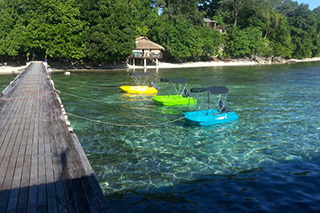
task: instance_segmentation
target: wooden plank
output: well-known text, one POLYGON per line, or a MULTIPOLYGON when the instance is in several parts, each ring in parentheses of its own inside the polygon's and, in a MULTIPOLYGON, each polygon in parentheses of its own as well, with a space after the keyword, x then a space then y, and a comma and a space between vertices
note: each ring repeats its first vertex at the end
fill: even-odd
MULTIPOLYGON (((12 106, 10 112, 6 113, 4 117, 4 118, 1 119, 1 123, 3 127, 4 125, 4 129, 1 135, 0 140, 2 143, 1 142, 0 155, 0 160, 2 161, 5 156, 5 155, 7 152, 8 146, 10 142, 9 137, 10 139, 11 135, 13 129, 16 124, 16 123, 18 116, 11 116, 13 115, 21 109, 21 105, 16 104, 12 106), (13 114, 12 112, 13 110, 13 114)), ((13 101, 10 101, 9 104, 13 103, 13 101)), ((0 188, 1 186, 1 181, 0 183, 0 188)))
POLYGON ((98 200, 97 200, 93 190, 92 189, 91 183, 87 180, 88 178, 88 170, 92 174, 92 170, 90 164, 86 164, 85 162, 88 162, 86 157, 84 154, 83 150, 80 146, 79 140, 75 140, 78 138, 73 138, 70 133, 64 136, 64 138, 68 139, 65 143, 72 141, 72 143, 68 143, 68 144, 70 151, 70 156, 75 162, 75 163, 77 170, 78 179, 74 182, 76 190, 77 190, 76 194, 79 196, 78 200, 83 200, 83 204, 81 201, 82 207, 81 205, 80 209, 90 209, 91 212, 97 212, 101 211, 98 200), (80 195, 85 195, 81 198, 80 195))
MULTIPOLYGON (((50 137, 49 132, 49 130, 47 126, 45 126, 45 122, 42 123, 42 124, 44 128, 44 133, 43 137, 44 141, 44 149, 45 157, 46 171, 47 191, 48 212, 54 212, 52 213, 58 212, 58 206, 56 196, 57 196, 54 182, 55 182, 54 174, 53 159, 53 155, 54 151, 51 147, 50 137)), ((49 111, 48 102, 44 102, 42 106, 41 113, 41 117, 46 120, 50 120, 49 111)), ((48 95, 47 92, 50 90, 46 90, 45 94, 48 95)))
POLYGON ((21 168, 16 168, 15 171, 14 177, 11 190, 10 191, 9 200, 8 205, 7 212, 15 212, 17 207, 18 198, 19 192, 19 187, 21 178, 22 170, 21 168))
POLYGON ((88 177, 88 181, 90 182, 90 185, 92 189, 94 192, 95 196, 98 201, 101 212, 109 212, 111 208, 110 208, 109 204, 105 198, 105 197, 99 184, 94 174, 93 174, 88 177))
POLYGON ((74 178, 76 179, 72 179, 71 183, 72 183, 73 190, 74 192, 77 205, 79 212, 88 212, 88 210, 92 210, 90 208, 89 201, 86 196, 86 192, 83 187, 81 180, 81 178, 74 178))
POLYGON ((27 186, 27 183, 29 183, 30 173, 31 160, 31 156, 26 156, 25 158, 24 169, 23 169, 21 185, 18 202, 18 212, 25 212, 27 211, 29 192, 29 186, 27 186))
MULTIPOLYGON (((20 121, 18 116, 14 116, 13 120, 14 124, 12 127, 13 127, 6 136, 5 141, 7 145, 4 155, 1 166, 1 174, 0 178, 2 178, 1 197, 2 202, 1 202, 0 206, 0 210, 5 209, 8 207, 11 186, 15 172, 15 168, 16 158, 15 151, 17 146, 13 146, 17 143, 16 137, 17 139, 17 133, 20 126, 19 121, 20 121), (4 194, 3 190, 5 190, 4 194), (9 141, 12 140, 13 138, 13 141, 9 141)), ((17 109, 21 109, 21 107, 20 108, 18 107, 17 109)), ((12 194, 15 195, 16 193, 12 194)), ((21 106, 21 103, 19 105, 21 106)))
MULTIPOLYGON (((18 183, 21 177, 21 170, 19 169, 15 170, 16 155, 12 155, 12 149, 15 143, 17 143, 16 147, 20 147, 17 141, 19 140, 16 134, 10 135, 10 133, 15 133, 20 126, 18 116, 13 116, 12 123, 10 127, 14 129, 14 131, 7 132, 2 148, 6 151, 3 155, 2 163, 0 168, 2 176, 0 178, 2 180, 2 190, 9 188, 14 187, 9 194, 9 190, 5 190, 1 197, 2 202, 1 205, 0 210, 6 209, 7 207, 15 209, 14 205, 17 199, 18 193, 18 183), (13 141, 9 142, 8 138, 13 138, 13 141), (4 204, 6 201, 10 205, 4 206, 4 204), (6 162, 6 165, 2 164, 6 162), (10 200, 8 200, 10 195, 10 200), (5 146, 7 146, 6 148, 5 150, 5 146), (4 171, 6 168, 6 172, 4 171), (11 186, 11 182, 13 185, 11 186), (14 179, 14 181, 11 180, 14 179)), ((20 103, 11 108, 16 112, 22 109, 22 104, 20 103)), ((12 114, 8 113, 6 119, 10 119, 12 116, 12 114)))
POLYGON ((0 194, 0 211, 2 212, 6 212, 8 203, 9 193, 10 195, 10 190, 8 189, 6 190, 2 190, 0 194))
POLYGON ((38 162, 39 164, 38 157, 38 143, 39 129, 37 123, 37 116, 36 112, 40 109, 39 108, 37 103, 35 109, 34 113, 35 119, 33 127, 34 127, 33 131, 33 135, 30 135, 30 137, 28 140, 32 141, 32 143, 28 145, 32 146, 31 155, 31 169, 29 187, 30 187, 29 192, 28 208, 28 212, 35 212, 37 211, 38 187, 38 162))
POLYGON ((44 142, 45 144, 44 137, 44 130, 42 122, 44 118, 43 119, 42 108, 42 102, 39 102, 38 107, 37 114, 36 125, 38 125, 38 139, 39 143, 38 148, 38 157, 39 161, 38 168, 38 185, 39 183, 38 190, 38 202, 37 204, 38 208, 38 212, 42 212, 47 210, 47 198, 46 183, 46 170, 45 153, 44 142))
POLYGON ((70 165, 70 161, 68 151, 64 145, 63 141, 61 139, 60 135, 57 134, 55 138, 56 144, 58 145, 57 147, 59 159, 59 163, 61 166, 61 178, 63 181, 64 186, 65 190, 65 195, 67 202, 68 210, 72 212, 77 212, 77 208, 74 191, 73 190, 71 181, 72 177, 68 176, 70 175, 68 171, 72 168, 72 165, 70 165))
POLYGON ((105 201, 105 199, 100 187, 94 175, 92 175, 90 176, 82 177, 81 180, 82 183, 85 191, 86 192, 85 195, 86 195, 89 202, 89 208, 91 212, 102 212, 105 210, 111 209, 105 201))
MULTIPOLYGON (((72 179, 72 181, 68 182, 69 183, 73 185, 69 187, 71 188, 72 186, 73 193, 75 197, 75 203, 78 207, 80 212, 84 209, 90 209, 88 200, 85 195, 86 191, 85 191, 81 182, 81 177, 83 176, 82 174, 78 172, 77 167, 78 167, 77 162, 73 155, 74 150, 72 148, 69 143, 70 141, 66 139, 68 139, 68 135, 64 134, 61 134, 60 141, 60 142, 64 147, 62 148, 68 150, 66 159, 68 159, 66 163, 65 177, 68 179, 72 179)), ((60 130, 64 128, 66 132, 67 130, 66 126, 60 126, 60 130)))
POLYGON ((37 101, 33 101, 31 107, 29 107, 28 115, 30 115, 30 120, 26 122, 23 137, 26 143, 26 147, 25 149, 23 166, 22 179, 20 185, 21 189, 20 190, 18 204, 18 212, 25 212, 27 211, 28 203, 29 187, 31 168, 31 160, 32 140, 31 139, 34 133, 33 130, 33 125, 35 118, 33 109, 36 108, 37 101))
MULTIPOLYGON (((69 211, 73 211, 78 212, 81 208, 78 206, 87 201, 82 200, 78 200, 79 198, 75 190, 76 187, 80 187, 78 185, 76 186, 73 184, 76 178, 78 178, 78 174, 77 172, 75 163, 74 163, 71 155, 70 154, 71 151, 66 140, 64 132, 65 132, 66 128, 67 127, 62 124, 64 124, 61 119, 62 112, 60 111, 58 107, 54 106, 53 108, 58 110, 55 110, 56 115, 54 116, 56 125, 54 129, 53 130, 58 133, 55 138, 58 145, 57 147, 59 156, 60 158, 62 169, 62 176, 64 180, 64 183, 66 191, 66 197, 68 201, 67 203, 69 211)), ((57 104, 56 100, 55 102, 54 100, 53 104, 57 104)))
MULTIPOLYGON (((51 148, 51 141, 53 142, 54 141, 52 137, 50 137, 49 130, 49 126, 45 126, 45 122, 44 121, 42 125, 43 125, 45 129, 44 134, 44 147, 46 166, 47 191, 48 212, 58 212, 58 201, 63 200, 63 204, 64 202, 65 204, 64 191, 63 189, 61 193, 61 198, 57 199, 56 186, 54 182, 55 182, 54 173, 53 159, 55 155, 55 150, 51 148)), ((50 120, 50 108, 47 101, 43 103, 41 111, 43 116, 45 120, 50 120)), ((43 90, 45 91, 45 95, 48 95, 48 90, 43 90)))
POLYGON ((57 207, 60 213, 61 212, 68 212, 68 210, 66 194, 65 186, 63 182, 62 168, 59 154, 58 153, 58 147, 57 149, 58 144, 55 139, 56 135, 57 134, 51 134, 54 133, 53 126, 54 128, 56 118, 54 117, 55 113, 55 108, 51 106, 52 100, 53 99, 48 99, 47 102, 48 107, 50 114, 49 112, 49 117, 47 125, 47 129, 50 130, 49 138, 50 142, 50 146, 52 153, 52 163, 55 187, 57 203, 57 207))
POLYGON ((108 209, 104 197, 84 152, 75 134, 69 132, 64 119, 60 100, 54 93, 54 89, 43 66, 38 64, 32 64, 24 73, 17 77, 15 81, 6 91, 5 96, 0 99, 0 169, 0 212, 83 212, 89 210, 93 212, 102 212, 108 209))
MULTIPOLYGON (((70 150, 70 156, 75 160, 75 164, 77 169, 78 175, 80 177, 81 181, 86 180, 87 178, 83 178, 83 176, 90 176, 87 174, 91 174, 93 173, 90 165, 77 138, 75 135, 76 134, 72 134, 68 133, 64 138, 68 138, 67 141, 69 141, 64 143, 68 145, 68 146, 70 150)), ((101 189, 97 181, 84 181, 82 183, 84 191, 88 192, 90 190, 99 195, 97 196, 89 196, 86 194, 89 206, 93 211, 105 211, 109 209, 110 209, 107 203, 106 202, 101 189), (100 201, 101 205, 98 205, 100 201)), ((58 129, 63 129, 66 131, 68 131, 65 125, 64 124, 64 128, 63 125, 58 129)), ((87 180, 92 180, 95 179, 94 175, 91 175, 91 178, 87 180)), ((59 104, 56 100, 55 102, 56 105, 59 104)), ((60 116, 56 116, 60 118, 62 117, 60 116)), ((59 107, 54 107, 57 108, 59 107)))
MULTIPOLYGON (((26 141, 27 131, 29 124, 28 120, 27 119, 23 119, 20 123, 20 134, 16 137, 17 142, 21 142, 20 143, 20 147, 18 143, 16 144, 17 148, 19 146, 19 151, 17 152, 15 168, 15 173, 13 178, 13 182, 11 187, 11 191, 10 195, 8 209, 6 210, 10 211, 15 212, 17 208, 19 193, 20 195, 20 185, 22 177, 22 173, 24 158, 25 160, 26 141)), ((26 104, 26 108, 27 110, 25 114, 27 117, 31 115, 31 110, 33 103, 33 101, 27 101, 26 104)))

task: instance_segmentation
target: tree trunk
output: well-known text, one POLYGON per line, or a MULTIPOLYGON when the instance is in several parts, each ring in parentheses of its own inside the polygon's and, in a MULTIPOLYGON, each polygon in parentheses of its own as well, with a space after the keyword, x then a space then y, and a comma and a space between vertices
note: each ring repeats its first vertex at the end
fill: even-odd
POLYGON ((234 26, 235 28, 237 25, 238 18, 239 12, 239 0, 234 0, 232 5, 234 10, 235 15, 234 26))
POLYGON ((234 23, 234 27, 236 27, 238 18, 238 14, 239 13, 235 12, 235 18, 234 23))

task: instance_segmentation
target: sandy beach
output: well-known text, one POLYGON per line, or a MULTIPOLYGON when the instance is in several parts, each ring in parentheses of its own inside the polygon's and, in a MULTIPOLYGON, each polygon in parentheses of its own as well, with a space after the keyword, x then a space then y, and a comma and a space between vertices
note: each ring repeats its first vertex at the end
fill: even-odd
POLYGON ((17 74, 23 71, 26 66, 27 65, 21 66, 1 66, 0 64, 0 74, 17 74))
MULTIPOLYGON (((294 59, 284 60, 280 63, 269 63, 267 62, 263 63, 259 63, 255 61, 243 60, 239 60, 221 61, 217 61, 199 62, 195 62, 177 63, 173 63, 159 62, 159 63, 158 67, 156 66, 148 66, 147 68, 160 68, 158 69, 165 68, 187 68, 208 67, 213 67, 234 66, 245 66, 264 65, 268 65, 281 64, 292 63, 307 62, 311 62, 320 61, 320 57, 314 57, 316 58, 298 59, 294 59)), ((128 66, 129 69, 144 69, 145 67, 141 66, 137 66, 133 67, 134 66, 128 66)))
MULTIPOLYGON (((249 66, 262 65, 283 64, 290 63, 311 62, 320 61, 320 57, 314 57, 316 58, 298 59, 294 59, 284 60, 280 63, 259 63, 255 61, 243 60, 216 61, 200 62, 173 63, 168 63, 160 61, 158 66, 148 66, 147 69, 162 69, 185 68, 209 67, 237 66, 249 66)), ((88 68, 84 69, 78 68, 65 68, 67 69, 56 68, 48 63, 53 72, 79 71, 94 70, 98 71, 113 70, 137 69, 146 69, 146 67, 140 66, 134 66, 136 67, 130 66, 121 65, 123 66, 114 66, 112 65, 99 68, 88 68)), ((0 65, 0 74, 17 74, 24 70, 27 65, 21 66, 14 66, 0 65)))

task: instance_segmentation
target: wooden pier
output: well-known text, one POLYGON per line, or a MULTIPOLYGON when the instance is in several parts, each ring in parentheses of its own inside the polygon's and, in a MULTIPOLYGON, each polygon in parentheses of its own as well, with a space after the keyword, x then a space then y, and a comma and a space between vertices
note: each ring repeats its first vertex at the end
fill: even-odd
POLYGON ((58 96, 55 92, 52 82, 43 63, 31 63, 3 92, 0 102, 0 212, 108 212, 108 205, 86 156, 75 134, 68 128, 65 115, 58 96))

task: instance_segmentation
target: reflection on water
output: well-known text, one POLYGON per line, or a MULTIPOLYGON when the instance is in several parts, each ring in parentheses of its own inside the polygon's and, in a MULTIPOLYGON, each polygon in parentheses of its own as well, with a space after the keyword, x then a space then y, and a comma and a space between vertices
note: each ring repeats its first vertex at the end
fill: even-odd
POLYGON ((156 96, 156 94, 134 94, 126 93, 122 93, 121 96, 123 99, 121 100, 130 102, 134 101, 132 102, 141 101, 150 101, 150 99, 154 96, 156 96))
MULTIPOLYGON (((102 88, 92 88, 96 85, 123 85, 131 82, 130 76, 123 72, 75 73, 68 77, 58 74, 53 74, 57 89, 62 90, 61 97, 67 111, 79 115, 99 120, 122 124, 138 124, 147 126, 130 128, 97 124, 70 117, 73 126, 86 152, 103 190, 109 200, 113 210, 122 211, 168 211, 247 210, 259 209, 266 211, 289 209, 312 210, 310 206, 318 205, 320 198, 313 189, 320 181, 305 181, 319 176, 320 172, 318 167, 320 147, 320 81, 319 62, 293 65, 245 67, 161 70, 151 73, 152 79, 185 77, 189 79, 189 88, 204 86, 227 86, 230 92, 229 99, 232 108, 239 116, 239 121, 233 123, 206 127, 197 127, 186 125, 183 120, 169 122, 180 118, 182 113, 189 110, 186 106, 176 107, 157 106, 150 96, 123 94, 118 87, 102 88), (90 101, 80 96, 105 101, 102 103, 90 101), (63 92, 78 94, 78 97, 63 95, 63 92), (299 199, 293 198, 291 194, 295 194, 299 199)), ((198 106, 191 106, 192 110, 198 106)))

